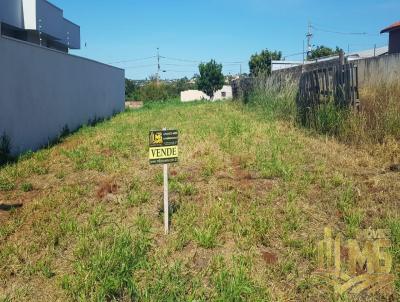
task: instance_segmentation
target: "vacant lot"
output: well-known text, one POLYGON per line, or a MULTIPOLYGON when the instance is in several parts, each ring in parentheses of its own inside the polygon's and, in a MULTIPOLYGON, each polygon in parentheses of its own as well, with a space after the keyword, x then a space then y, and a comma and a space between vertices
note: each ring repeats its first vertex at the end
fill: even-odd
MULTIPOLYGON (((382 145, 355 149, 325 137, 316 136, 286 123, 264 118, 256 110, 232 103, 153 104, 137 111, 128 111, 94 127, 85 127, 56 146, 33 154, 28 154, 18 162, 0 169, 0 300, 9 301, 131 301, 199 301, 334 301, 333 289, 326 280, 316 275, 316 242, 322 239, 324 226, 329 226, 353 239, 359 228, 390 228, 393 246, 394 270, 399 281, 400 239, 400 173, 390 171, 389 165, 400 161, 400 144, 391 140, 382 145), (177 128, 180 132, 180 164, 171 166, 171 235, 163 236, 162 203, 162 167, 148 165, 148 130, 162 127, 177 128)), ((344 297, 345 301, 365 298, 344 297)), ((397 295, 400 286, 397 280, 397 295)), ((382 297, 371 297, 379 301, 382 297)))

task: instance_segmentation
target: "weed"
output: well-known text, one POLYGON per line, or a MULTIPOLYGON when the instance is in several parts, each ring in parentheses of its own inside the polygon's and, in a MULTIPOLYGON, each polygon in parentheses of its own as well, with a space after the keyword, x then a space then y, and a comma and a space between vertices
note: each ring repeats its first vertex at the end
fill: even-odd
POLYGON ((21 190, 24 192, 29 192, 33 190, 33 185, 30 183, 23 183, 21 186, 21 190))
POLYGON ((216 173, 217 165, 216 158, 212 156, 208 156, 205 163, 202 168, 202 175, 206 178, 208 178, 214 175, 215 171, 216 173))
POLYGON ((0 191, 10 191, 14 189, 15 187, 15 185, 12 180, 9 179, 4 176, 0 175, 0 191))
POLYGON ((137 206, 146 203, 150 200, 150 193, 148 192, 132 192, 128 195, 127 200, 127 204, 131 206, 137 206))
POLYGON ((213 300, 216 301, 251 301, 261 299, 264 301, 271 301, 269 293, 262 289, 262 287, 255 283, 248 275, 252 265, 250 261, 243 256, 233 257, 233 267, 229 268, 222 257, 218 257, 215 261, 214 268, 213 266, 214 275, 212 279, 216 294, 213 300))
POLYGON ((296 206, 291 204, 287 206, 285 213, 285 220, 283 224, 283 229, 287 232, 292 232, 298 230, 301 224, 300 212, 296 206))
MULTIPOLYGON (((126 230, 117 230, 113 228, 99 229, 83 229, 84 233, 77 251, 79 256, 74 266, 75 270, 73 275, 65 275, 62 280, 62 287, 76 300, 82 299, 91 301, 118 300, 125 297, 133 300, 136 293, 136 287, 133 281, 132 275, 134 271, 140 267, 145 260, 150 243, 148 236, 144 229, 144 222, 140 220, 138 232, 134 239, 126 230)), ((100 224, 91 222, 91 225, 97 226, 100 224)))
POLYGON ((217 237, 220 230, 221 226, 215 223, 210 222, 205 225, 206 226, 199 227, 194 229, 194 237, 196 241, 199 245, 200 246, 207 249, 214 248, 217 244, 217 237))

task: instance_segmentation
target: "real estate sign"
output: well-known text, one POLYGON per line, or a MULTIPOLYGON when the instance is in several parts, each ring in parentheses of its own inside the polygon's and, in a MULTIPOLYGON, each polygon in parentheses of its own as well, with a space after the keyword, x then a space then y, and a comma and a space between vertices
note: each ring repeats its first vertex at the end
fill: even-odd
POLYGON ((149 156, 150 164, 163 164, 174 163, 178 162, 178 130, 156 130, 154 131, 150 131, 149 140, 149 156))

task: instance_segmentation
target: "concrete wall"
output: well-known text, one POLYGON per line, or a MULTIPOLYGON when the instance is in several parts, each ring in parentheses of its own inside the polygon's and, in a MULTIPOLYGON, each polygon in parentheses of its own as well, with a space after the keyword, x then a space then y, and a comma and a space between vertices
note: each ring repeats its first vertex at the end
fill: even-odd
POLYGON ((232 94, 232 87, 228 85, 224 85, 222 89, 215 92, 213 99, 214 101, 219 100, 232 99, 233 95, 232 94))
POLYGON ((72 49, 80 49, 80 27, 72 22, 64 18, 63 14, 63 10, 45 0, 0 0, 0 23, 4 23, 23 30, 30 30, 39 31, 48 36, 54 41, 72 49))
MULTIPOLYGON (((189 90, 185 91, 181 91, 181 101, 184 102, 188 102, 200 100, 211 100, 209 99, 211 98, 201 91, 197 90, 189 90)), ((229 99, 233 98, 232 87, 228 85, 224 85, 222 89, 215 92, 214 96, 212 100, 213 101, 229 99)))
MULTIPOLYGON (((363 59, 351 60, 352 63, 356 63, 358 66, 359 87, 361 88, 369 83, 384 80, 389 80, 395 77, 400 78, 400 54, 391 54, 389 55, 385 55, 363 59)), ((272 73, 272 79, 274 79, 278 82, 289 78, 295 82, 299 80, 302 73, 305 72, 321 68, 327 68, 332 66, 338 64, 338 60, 325 61, 311 64, 303 65, 281 70, 277 70, 272 73)))
POLYGON ((208 96, 204 93, 202 91, 196 90, 188 90, 186 91, 182 91, 181 94, 181 101, 184 102, 189 102, 199 100, 209 100, 209 96, 208 96))
POLYGON ((55 6, 49 2, 45 0, 36 0, 36 28, 29 28, 39 30, 39 26, 42 32, 53 37, 57 39, 59 43, 69 46, 69 48, 78 49, 80 48, 80 27, 71 22, 63 17, 63 10, 55 6))
POLYGON ((23 12, 22 0, 0 0, 0 22, 2 22, 6 23, 15 27, 22 28, 24 27, 23 12))
POLYGON ((392 54, 388 55, 372 58, 360 60, 357 61, 358 65, 359 73, 358 71, 359 79, 359 85, 361 88, 369 83, 372 83, 383 80, 387 81, 395 78, 400 79, 400 54, 392 54))
POLYGON ((11 38, 0 37, 0 136, 4 131, 11 139, 12 153, 17 154, 25 151, 38 149, 59 135, 66 124, 72 131, 91 119, 109 116, 124 109, 124 99, 125 87, 123 70, 86 59, 70 55, 11 38))

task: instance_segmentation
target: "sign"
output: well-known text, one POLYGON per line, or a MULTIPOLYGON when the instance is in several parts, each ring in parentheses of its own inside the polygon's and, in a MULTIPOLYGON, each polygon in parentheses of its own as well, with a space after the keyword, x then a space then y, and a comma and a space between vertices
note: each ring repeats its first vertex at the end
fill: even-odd
POLYGON ((163 164, 174 163, 178 162, 178 130, 158 130, 156 131, 150 131, 149 140, 149 156, 150 164, 163 164))

